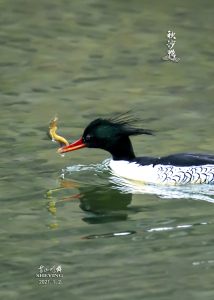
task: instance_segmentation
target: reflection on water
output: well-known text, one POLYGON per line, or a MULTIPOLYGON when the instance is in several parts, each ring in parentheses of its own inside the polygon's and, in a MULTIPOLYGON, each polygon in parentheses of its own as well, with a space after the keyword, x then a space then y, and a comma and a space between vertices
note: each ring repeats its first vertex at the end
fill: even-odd
MULTIPOLYGON (((114 175, 109 167, 109 158, 102 163, 95 165, 76 165, 69 167, 62 171, 61 177, 64 178, 75 177, 75 172, 79 178, 84 178, 84 173, 87 180, 90 178, 90 174, 97 177, 96 183, 99 181, 99 185, 93 190, 100 189, 101 184, 101 192, 98 194, 104 194, 106 192, 111 190, 111 194, 114 190, 118 190, 120 195, 133 194, 153 194, 161 198, 182 199, 182 198, 187 199, 202 200, 213 203, 214 201, 214 189, 213 185, 205 184, 193 184, 173 186, 174 185, 169 186, 150 184, 144 184, 140 182, 130 180, 114 175), (111 185, 106 183, 111 182, 111 185)), ((92 189, 94 188, 93 183, 89 180, 88 184, 89 184, 92 189)), ((85 180, 84 183, 87 183, 85 180)))
POLYGON ((123 232, 115 232, 102 234, 92 235, 84 236, 83 239, 92 239, 105 238, 120 237, 128 236, 129 235, 134 234, 137 232, 135 231, 127 231, 123 232))
MULTIPOLYGON (((47 191, 47 196, 49 200, 48 205, 48 210, 55 216, 57 216, 57 209, 63 203, 71 201, 79 201, 79 206, 85 213, 82 220, 89 224, 98 224, 119 221, 124 221, 128 219, 130 215, 139 211, 143 212, 143 208, 138 208, 131 205, 133 194, 143 194, 147 195, 152 194, 161 199, 186 199, 201 200, 213 203, 214 190, 212 185, 197 185, 175 186, 147 185, 137 182, 130 181, 120 177, 113 176, 108 168, 109 160, 105 160, 104 163, 91 165, 75 165, 62 170, 60 185, 57 189, 47 191), (88 182, 82 179, 87 178, 88 182), (91 180, 94 176, 95 181, 91 180), (53 201, 53 198, 58 199, 53 201)), ((146 228, 147 232, 153 232, 192 228, 193 226, 204 225, 208 225, 207 221, 189 224, 181 224, 174 226, 154 227, 146 228)), ((82 238, 88 239, 97 238, 120 237, 136 233, 136 231, 131 230, 123 232, 116 232, 89 235, 82 238)), ((52 222, 49 226, 53 229, 58 228, 58 224, 52 222)))
POLYGON ((114 176, 110 176, 110 180, 116 185, 113 187, 125 193, 140 194, 152 194, 156 195, 161 198, 178 199, 186 199, 201 200, 209 202, 214 203, 214 189, 213 185, 205 184, 199 185, 201 184, 195 185, 193 184, 177 186, 164 186, 152 184, 147 184, 145 185, 138 182, 131 181, 126 179, 114 176))
POLYGON ((80 203, 80 207, 86 214, 82 220, 88 223, 94 224, 98 223, 118 221, 123 221, 127 219, 129 210, 128 205, 131 203, 132 195, 131 193, 124 194, 120 193, 120 191, 112 189, 110 184, 102 186, 97 185, 87 186, 81 186, 80 184, 74 183, 71 180, 67 181, 65 179, 61 181, 61 188, 51 191, 50 189, 47 193, 49 200, 48 209, 53 215, 57 214, 57 210, 56 206, 59 206, 63 202, 73 201, 78 200, 80 203), (56 203, 52 199, 55 193, 59 194, 57 196, 58 199, 56 203), (60 194, 64 193, 64 195, 61 199, 60 194))
POLYGON ((84 220, 89 223, 96 223, 105 222, 122 221, 126 220, 128 216, 127 207, 131 203, 132 195, 130 194, 122 194, 118 191, 112 189, 109 193, 110 185, 109 186, 105 186, 101 188, 100 187, 96 187, 92 189, 80 189, 81 196, 80 199, 80 208, 87 212, 92 213, 85 217, 84 220))

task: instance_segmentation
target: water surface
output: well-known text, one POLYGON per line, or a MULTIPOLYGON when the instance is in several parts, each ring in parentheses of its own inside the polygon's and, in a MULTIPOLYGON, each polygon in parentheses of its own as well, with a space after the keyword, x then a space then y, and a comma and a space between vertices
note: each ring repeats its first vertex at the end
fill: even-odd
POLYGON ((135 152, 140 155, 163 155, 175 152, 189 151, 214 153, 213 126, 214 95, 213 74, 213 20, 214 8, 213 1, 106 1, 93 0, 85 1, 26 1, 22 0, 10 1, 2 0, 0 4, 1 23, 0 40, 0 56, 1 78, 0 83, 1 105, 1 173, 0 177, 1 197, 1 254, 0 297, 6 299, 111 299, 213 299, 214 262, 213 249, 213 194, 212 187, 158 190, 154 187, 132 190, 114 179, 102 162, 110 156, 103 151, 94 149, 77 151, 62 158, 56 153, 57 145, 48 140, 46 133, 49 120, 57 114, 59 118, 61 131, 70 141, 79 138, 85 126, 94 118, 98 116, 131 109, 138 112, 145 127, 157 130, 155 137, 140 136, 133 138, 135 152), (36 276, 41 265, 47 268, 62 266, 62 282, 42 284, 36 276), (160 58, 166 54, 166 32, 171 29, 176 32, 177 41, 175 47, 177 56, 181 58, 179 63, 164 62, 160 58))

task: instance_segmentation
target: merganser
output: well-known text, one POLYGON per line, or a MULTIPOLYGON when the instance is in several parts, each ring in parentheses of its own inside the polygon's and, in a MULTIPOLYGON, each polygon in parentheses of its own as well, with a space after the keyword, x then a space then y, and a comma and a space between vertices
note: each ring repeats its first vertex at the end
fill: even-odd
POLYGON ((132 144, 129 137, 135 135, 143 134, 150 135, 154 134, 151 130, 138 128, 134 126, 132 120, 120 116, 120 117, 108 119, 98 118, 91 122, 85 129, 81 138, 78 140, 66 146, 61 147, 58 151, 60 153, 64 153, 80 149, 85 147, 92 148, 99 148, 108 151, 112 155, 112 159, 109 165, 113 173, 124 178, 150 184, 178 185, 179 184, 210 184, 214 183, 214 155, 206 154, 184 153, 174 154, 162 157, 152 157, 146 156, 140 157, 136 157, 133 150, 132 144))

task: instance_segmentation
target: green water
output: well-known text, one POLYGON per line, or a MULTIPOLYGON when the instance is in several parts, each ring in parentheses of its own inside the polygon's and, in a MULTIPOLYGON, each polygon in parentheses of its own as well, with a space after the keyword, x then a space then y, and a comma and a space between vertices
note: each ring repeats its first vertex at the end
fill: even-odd
POLYGON ((0 185, 1 191, 0 246, 1 250, 0 299, 101 299, 105 300, 134 299, 213 299, 214 265, 213 242, 213 192, 211 186, 207 199, 205 190, 198 193, 190 189, 186 193, 168 190, 161 193, 157 191, 123 192, 107 171, 96 165, 110 156, 103 151, 94 149, 77 151, 61 158, 56 152, 57 146, 46 137, 49 120, 57 114, 59 118, 61 133, 71 140, 79 138, 85 126, 95 117, 131 109, 139 113, 145 127, 157 130, 155 137, 138 136, 133 139, 135 152, 140 155, 163 155, 175 152, 189 151, 214 153, 213 125, 214 95, 213 77, 214 73, 213 51, 214 7, 213 1, 153 1, 91 0, 87 1, 49 0, 0 0, 0 50, 1 164, 0 185), (175 49, 177 56, 181 58, 179 63, 165 62, 160 59, 166 54, 166 34, 169 29, 175 31, 177 39, 175 49), (58 281, 42 282, 37 276, 40 266, 46 267, 61 266, 63 278, 58 281))

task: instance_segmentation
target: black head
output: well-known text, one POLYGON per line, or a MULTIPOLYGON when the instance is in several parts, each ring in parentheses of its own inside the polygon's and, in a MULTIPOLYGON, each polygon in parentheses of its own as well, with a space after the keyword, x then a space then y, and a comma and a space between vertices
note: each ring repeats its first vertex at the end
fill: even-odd
POLYGON ((133 126, 134 120, 130 118, 118 117, 117 118, 105 119, 99 118, 93 121, 88 125, 84 131, 81 139, 67 146, 60 148, 60 152, 62 153, 78 149, 83 147, 94 148, 98 148, 103 149, 111 153, 114 159, 131 159, 135 157, 132 146, 130 141, 129 136, 134 135, 144 134, 151 135, 153 131, 139 128, 133 126))

